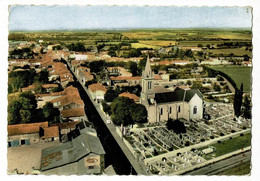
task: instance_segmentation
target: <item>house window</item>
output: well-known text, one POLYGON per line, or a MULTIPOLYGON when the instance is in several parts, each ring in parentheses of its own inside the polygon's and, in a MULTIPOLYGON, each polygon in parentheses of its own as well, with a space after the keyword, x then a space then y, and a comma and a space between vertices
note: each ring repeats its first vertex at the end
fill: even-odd
POLYGON ((181 106, 178 107, 178 112, 181 112, 181 106))
POLYGON ((169 109, 170 115, 172 112, 172 107, 170 107, 170 111, 169 109))
POLYGON ((193 110, 193 114, 197 114, 197 106, 194 106, 193 110))
POLYGON ((94 166, 89 166, 89 169, 94 169, 94 166))
POLYGON ((161 116, 163 113, 163 109, 162 107, 160 113, 161 111, 161 116))

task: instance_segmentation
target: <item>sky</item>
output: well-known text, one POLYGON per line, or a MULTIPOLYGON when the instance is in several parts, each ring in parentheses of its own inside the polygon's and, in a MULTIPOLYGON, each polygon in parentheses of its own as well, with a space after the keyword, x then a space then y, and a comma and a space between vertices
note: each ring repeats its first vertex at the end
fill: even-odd
POLYGON ((9 9, 9 30, 60 30, 83 29, 122 29, 129 28, 127 29, 136 28, 235 28, 239 27, 246 28, 251 28, 251 9, 244 7, 179 7, 173 6, 169 7, 161 6, 104 6, 30 6, 11 6, 9 9))

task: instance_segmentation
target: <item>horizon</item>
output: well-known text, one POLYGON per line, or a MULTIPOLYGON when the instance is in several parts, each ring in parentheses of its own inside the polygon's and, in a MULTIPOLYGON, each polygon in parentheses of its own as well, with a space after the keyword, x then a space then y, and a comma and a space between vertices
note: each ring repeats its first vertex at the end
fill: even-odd
POLYGON ((9 31, 67 31, 110 30, 154 29, 234 29, 252 29, 252 13, 250 8, 246 7, 190 7, 184 6, 180 7, 174 6, 167 7, 163 6, 146 6, 142 7, 134 6, 27 6, 15 5, 9 7, 9 31))

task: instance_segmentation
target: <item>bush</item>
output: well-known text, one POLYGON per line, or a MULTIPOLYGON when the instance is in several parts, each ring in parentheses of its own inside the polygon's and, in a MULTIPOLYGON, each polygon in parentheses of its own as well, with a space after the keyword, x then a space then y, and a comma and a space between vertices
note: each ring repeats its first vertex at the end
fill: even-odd
POLYGON ((221 143, 220 139, 217 143, 221 144, 219 143, 221 143))
POLYGON ((190 143, 187 141, 185 144, 185 146, 190 146, 190 143))
POLYGON ((201 142, 205 142, 205 139, 203 138, 202 137, 201 142))
POLYGON ((220 133, 220 136, 224 136, 224 133, 220 133))
POLYGON ((231 130, 231 133, 235 133, 236 131, 235 130, 231 130))
POLYGON ((240 136, 244 136, 243 132, 242 134, 241 132, 240 136))
POLYGON ((214 136, 210 136, 211 139, 214 139, 214 136))

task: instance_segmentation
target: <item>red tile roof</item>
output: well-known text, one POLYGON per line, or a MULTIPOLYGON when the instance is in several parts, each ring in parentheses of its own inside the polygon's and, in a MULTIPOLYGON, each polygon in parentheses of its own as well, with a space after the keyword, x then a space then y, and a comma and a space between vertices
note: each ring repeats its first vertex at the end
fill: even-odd
POLYGON ((61 129, 73 129, 77 126, 75 125, 77 124, 81 121, 72 121, 74 122, 70 122, 58 123, 54 123, 50 125, 53 126, 57 126, 61 129))
POLYGON ((141 77, 139 76, 132 77, 128 77, 116 76, 118 77, 111 76, 110 79, 113 80, 141 80, 141 77))
POLYGON ((45 128, 49 127, 48 126, 48 122, 42 122, 38 123, 23 124, 9 125, 8 126, 8 136, 17 135, 26 134, 39 133, 40 129, 40 127, 45 128))
POLYGON ((43 84, 42 87, 46 89, 49 88, 57 88, 58 86, 58 84, 43 84))
POLYGON ((134 94, 128 93, 129 92, 124 92, 120 94, 119 93, 119 97, 127 97, 134 100, 136 102, 140 100, 140 98, 134 94))
POLYGON ((61 112, 61 116, 64 118, 75 117, 85 116, 85 113, 84 108, 75 108, 73 109, 62 110, 61 112))
POLYGON ((107 90, 105 86, 100 83, 95 83, 97 84, 92 84, 87 87, 92 91, 90 92, 95 92, 99 90, 102 91, 106 92, 107 90))
POLYGON ((48 138, 55 137, 59 137, 59 127, 57 126, 54 126, 50 127, 44 128, 44 136, 41 137, 43 138, 48 138))

